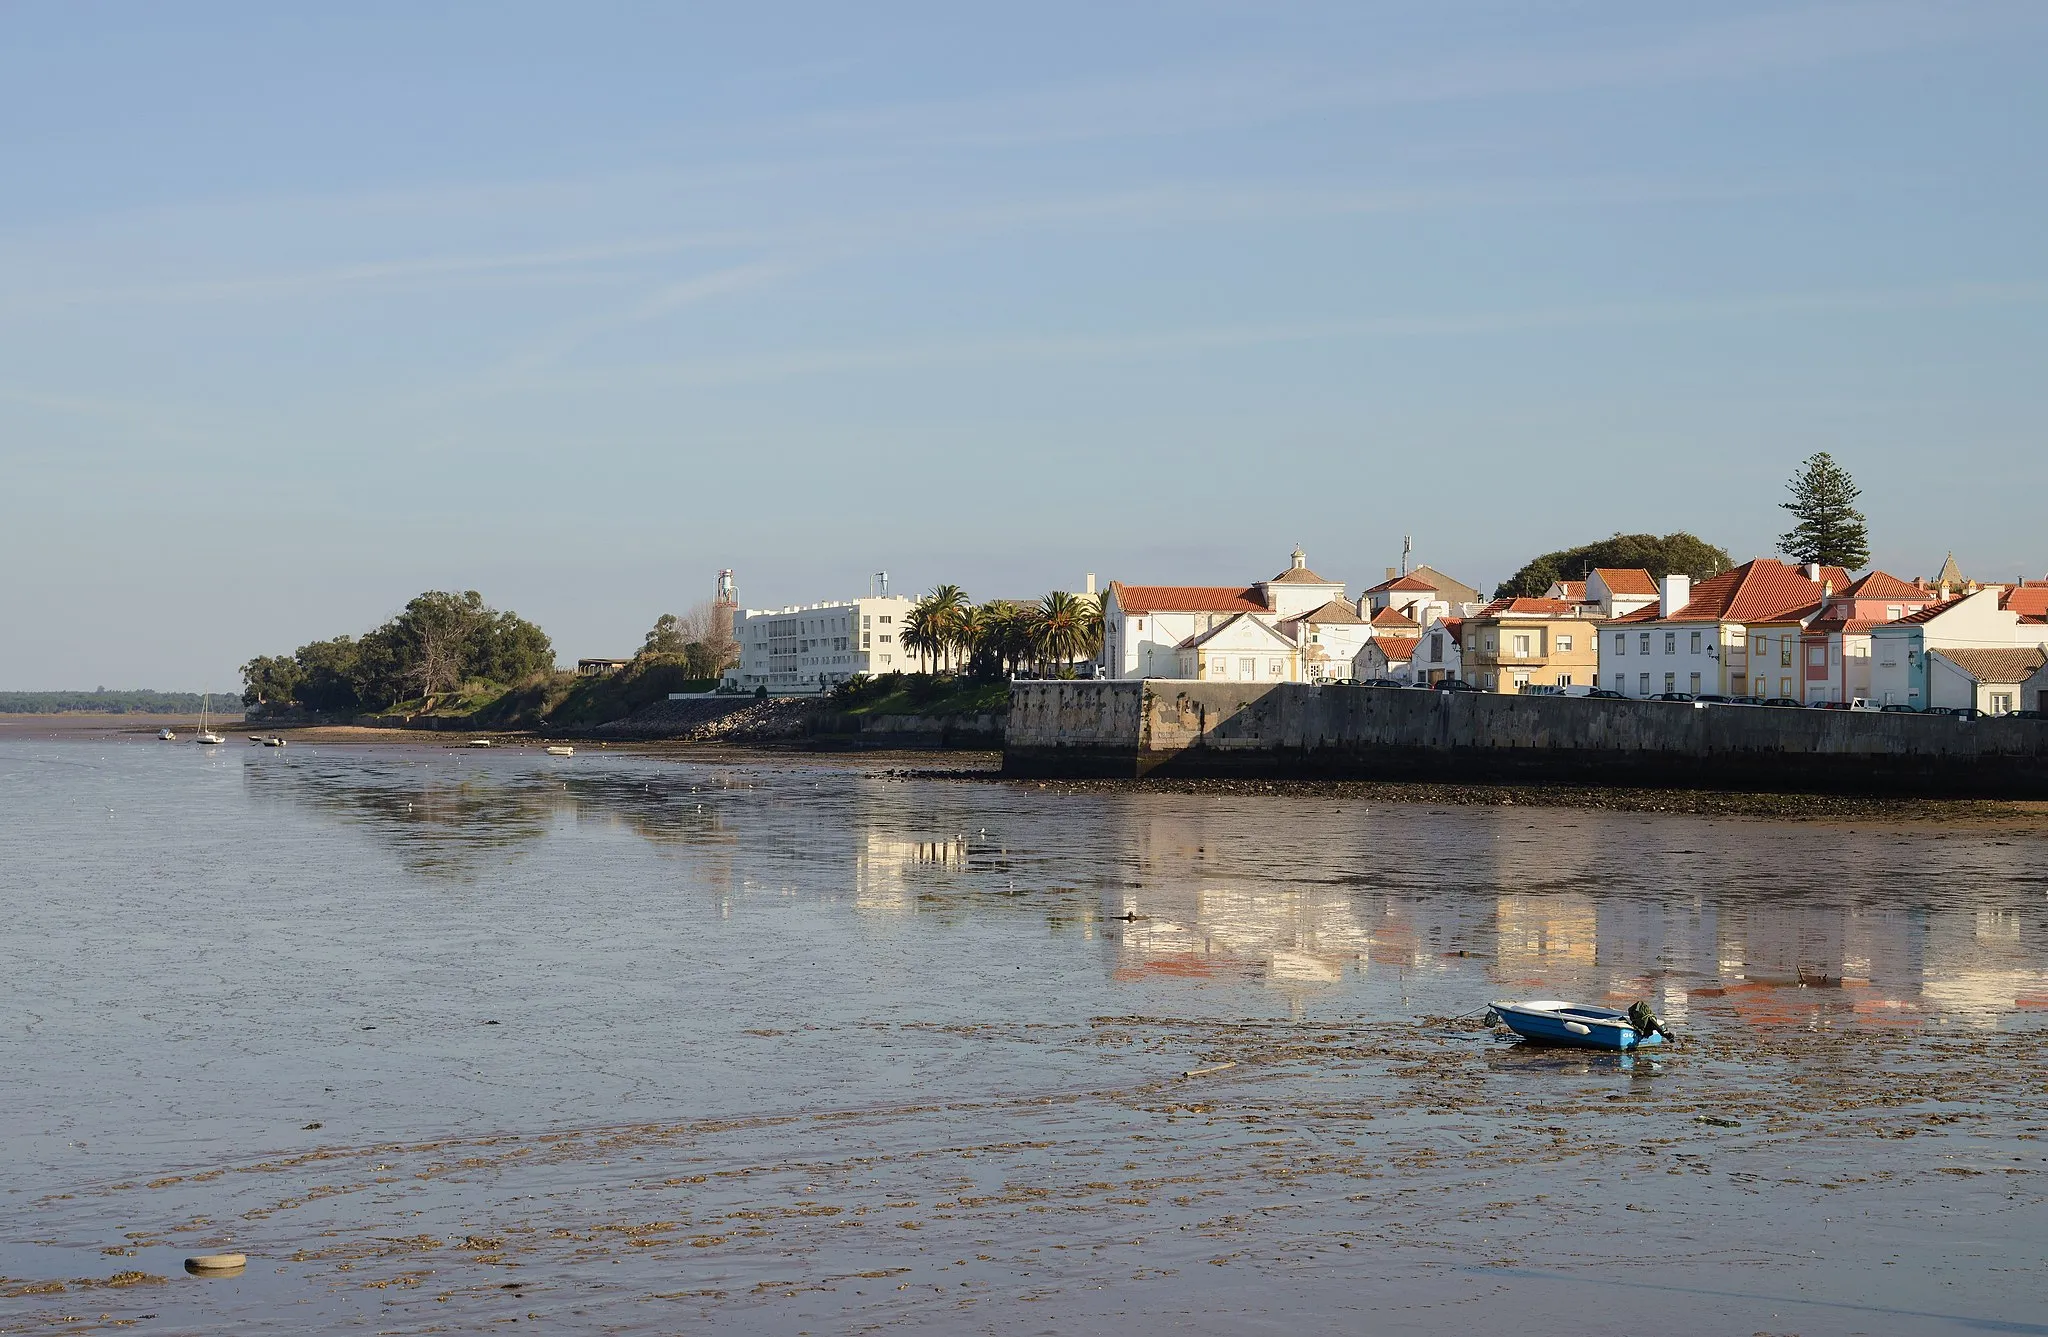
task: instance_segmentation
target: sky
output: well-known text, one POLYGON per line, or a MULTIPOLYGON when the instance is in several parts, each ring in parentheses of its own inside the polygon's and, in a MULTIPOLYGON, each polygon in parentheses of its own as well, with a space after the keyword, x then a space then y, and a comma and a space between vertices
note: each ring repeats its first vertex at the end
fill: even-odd
POLYGON ((1960 0, 1694 6, 1511 0, 1446 3, 813 4, 109 4, 0 4, 0 690, 118 687, 234 691, 245 659, 376 626, 422 589, 474 589, 544 626, 562 658, 631 653, 657 615, 702 602, 729 566, 749 607, 849 597, 883 569, 899 593, 955 581, 979 599, 1103 582, 1233 584, 1276 574, 1297 543, 1326 578, 1373 584, 1413 534, 1416 560, 1489 588, 1535 554, 1623 532, 1691 530, 1742 559, 1776 553, 1786 481, 1811 451, 1830 450, 1862 485, 1877 567, 1932 575, 1949 549, 1980 579, 2048 573, 2048 147, 2048 5, 1960 0))

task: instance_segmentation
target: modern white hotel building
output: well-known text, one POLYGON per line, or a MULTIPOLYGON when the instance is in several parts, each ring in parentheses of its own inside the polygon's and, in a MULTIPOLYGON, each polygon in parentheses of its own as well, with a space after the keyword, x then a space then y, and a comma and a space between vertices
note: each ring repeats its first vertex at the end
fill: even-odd
POLYGON ((733 613, 733 632, 740 651, 740 661, 725 672, 724 683, 750 692, 763 686, 771 693, 821 692, 857 674, 873 674, 916 670, 915 656, 903 653, 899 636, 914 602, 906 597, 885 595, 769 610, 744 609, 733 613))

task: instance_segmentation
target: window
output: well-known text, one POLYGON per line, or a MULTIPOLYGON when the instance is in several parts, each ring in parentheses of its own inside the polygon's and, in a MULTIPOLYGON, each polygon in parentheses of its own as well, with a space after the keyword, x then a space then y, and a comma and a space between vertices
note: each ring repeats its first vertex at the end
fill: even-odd
POLYGON ((1555 649, 1559 654, 1568 653, 1573 649, 1573 636, 1566 635, 1555 637, 1555 649))
POLYGON ((1793 681, 1790 677, 1781 677, 1779 681, 1779 696, 1787 698, 1794 698, 1793 681))
POLYGON ((1646 656, 1651 653, 1651 633, 1644 632, 1639 634, 1639 653, 1646 656))
POLYGON ((880 662, 884 665, 888 665, 892 663, 892 656, 885 654, 880 656, 880 662))
POLYGON ((1701 685, 1701 674, 1695 672, 1690 674, 1688 691, 1695 696, 1700 695, 1701 685))
POLYGON ((1528 657, 1531 652, 1531 636, 1526 634, 1518 634, 1513 637, 1514 654, 1518 657, 1528 657))
POLYGON ((880 616, 880 622, 885 625, 891 624, 893 616, 885 614, 880 616))
POLYGON ((1144 619, 1141 617, 1134 620, 1134 629, 1141 631, 1144 629, 1144 619))
POLYGON ((1671 655, 1676 653, 1676 633, 1667 631, 1664 636, 1664 643, 1663 650, 1665 655, 1671 655))
POLYGON ((1239 679, 1248 681, 1255 679, 1256 667, 1256 660, 1250 657, 1241 657, 1238 662, 1239 679))
POLYGON ((1645 672, 1638 675, 1639 679, 1638 694, 1645 697, 1650 694, 1651 680, 1649 673, 1645 672))
POLYGON ((1512 674, 1513 685, 1518 691, 1529 686, 1531 674, 1527 671, 1517 671, 1512 674))
POLYGON ((1780 667, 1790 667, 1793 663, 1793 638, 1788 634, 1780 637, 1780 667))
POLYGON ((884 645, 893 643, 891 634, 882 634, 879 641, 884 645))
POLYGON ((1432 663, 1441 663, 1443 659, 1443 637, 1441 633, 1434 633, 1431 638, 1431 647, 1430 658, 1432 663))
POLYGON ((1485 638, 1484 647, 1487 651, 1494 651, 1496 648, 1496 641, 1494 637, 1490 635, 1485 638))
POLYGON ((1757 676, 1754 680, 1754 694, 1760 697, 1766 696, 1768 692, 1768 679, 1762 676, 1757 676))
POLYGON ((1696 655, 1701 652, 1702 644, 1702 633, 1694 630, 1690 635, 1690 653, 1696 655))
POLYGON ((2013 709, 2013 697, 2009 694, 1991 694, 1990 699, 1990 713, 1997 715, 2009 714, 2013 709))
POLYGON ((1573 681, 1571 674, 1562 674, 1558 676, 1557 685, 1561 687, 1568 687, 1572 685, 1573 681))
POLYGON ((1616 634, 1614 637, 1614 649, 1617 656, 1626 656, 1627 638, 1625 634, 1616 634))
POLYGON ((1808 645, 1806 657, 1809 666, 1824 667, 1828 661, 1828 647, 1824 644, 1808 645))
POLYGON ((1617 691, 1625 691, 1627 680, 1625 673, 1617 673, 1613 675, 1613 688, 1617 691))
POLYGON ((1490 672, 1482 674, 1482 687, 1488 691, 1492 691, 1497 690, 1497 674, 1490 672))
POLYGON ((1280 658, 1273 658, 1268 661, 1268 676, 1274 678, 1284 678, 1286 669, 1285 660, 1280 658))
POLYGON ((1886 608, 1886 621, 1897 621, 1903 614, 1903 608, 1899 605, 1888 605, 1886 608))
POLYGON ((872 633, 864 631, 861 640, 861 649, 866 650, 871 648, 872 633))
POLYGON ((862 620, 863 630, 872 628, 872 615, 863 615, 862 620))
POLYGON ((1675 672, 1667 672, 1664 676, 1664 692, 1669 693, 1676 691, 1676 676, 1675 672))

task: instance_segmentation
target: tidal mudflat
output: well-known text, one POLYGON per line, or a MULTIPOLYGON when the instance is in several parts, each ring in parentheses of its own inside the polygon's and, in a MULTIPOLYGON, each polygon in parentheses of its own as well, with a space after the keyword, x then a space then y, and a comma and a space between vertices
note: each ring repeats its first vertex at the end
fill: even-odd
POLYGON ((2048 839, 1960 822, 1799 823, 1688 814, 1377 801, 1356 795, 1071 789, 886 776, 862 765, 315 745, 276 749, 0 736, 0 882, 7 892, 0 1022, 0 1331, 539 1331, 1434 1332, 2048 1333, 2048 1060, 2048 839), (1652 1000, 1684 1037, 1656 1056, 1575 1056, 1501 1043, 1479 1019, 1493 996, 1652 1000), (184 1257, 231 1249, 251 1256, 239 1276, 188 1277, 184 1257))

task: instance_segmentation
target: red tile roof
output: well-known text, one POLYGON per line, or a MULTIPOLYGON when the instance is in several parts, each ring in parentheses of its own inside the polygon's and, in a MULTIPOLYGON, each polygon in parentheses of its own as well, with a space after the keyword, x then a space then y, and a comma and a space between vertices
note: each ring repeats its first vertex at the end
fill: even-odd
POLYGON ((1358 609, 1342 597, 1330 601, 1313 611, 1303 616, 1302 621, 1312 625, 1363 625, 1358 609))
POLYGON ((1269 607, 1255 589, 1234 587, 1150 586, 1127 585, 1112 581, 1109 593, 1126 613, 1137 614, 1161 612, 1267 612, 1269 607))
POLYGON ((1562 589, 1562 597, 1568 601, 1575 602, 1584 602, 1586 592, 1586 581, 1565 581, 1554 582, 1556 586, 1562 589))
POLYGON ((1403 614, 1391 608, 1377 611, 1371 618, 1371 624, 1374 628, 1405 629, 1418 629, 1420 624, 1403 614))
POLYGON ((2030 647, 2001 648, 1934 648, 1929 651, 1930 658, 1937 655, 1956 665, 1979 683, 2009 684, 2023 682, 2042 666, 2045 657, 2039 649, 2030 647))
POLYGON ((1927 622, 1937 615, 1948 610, 1961 601, 1961 595, 1941 602, 1936 603, 1904 616, 1889 625, 1921 624, 1927 622))
POLYGON ((1646 568, 1595 568, 1592 574, 1597 575, 1612 594, 1656 596, 1659 592, 1657 583, 1646 568))
POLYGON ((1873 570, 1845 587, 1837 587, 1835 595, 1866 599, 1925 599, 1931 596, 1929 591, 1881 571, 1873 570))
POLYGON ((1581 615, 1581 605, 1567 601, 1528 597, 1509 597, 1495 600, 1484 607, 1476 616, 1485 617, 1516 616, 1574 617, 1581 615))
POLYGON ((1373 642, 1390 663, 1402 663, 1410 661, 1420 643, 1420 637, 1380 637, 1373 642))
POLYGON ((2037 585, 2028 585, 2017 589, 2009 589, 2000 598, 2000 606, 2025 617, 2039 617, 2048 616, 2048 587, 2037 585))
POLYGON ((1728 621, 1745 623, 1784 620, 1803 610, 1817 605, 1822 596, 1822 583, 1833 578, 1839 590, 1851 583, 1841 568, 1821 568, 1822 582, 1810 581, 1801 569, 1770 559, 1756 559, 1710 578, 1693 587, 1691 601, 1666 620, 1675 622, 1728 621))
POLYGON ((1437 592, 1437 587, 1412 575, 1407 575, 1384 581, 1366 591, 1367 594, 1386 592, 1437 592))

